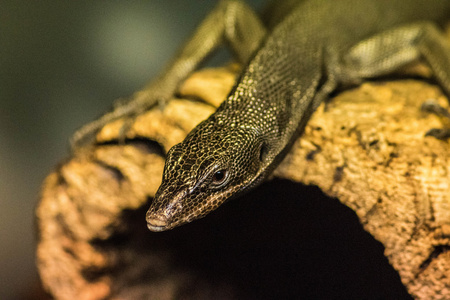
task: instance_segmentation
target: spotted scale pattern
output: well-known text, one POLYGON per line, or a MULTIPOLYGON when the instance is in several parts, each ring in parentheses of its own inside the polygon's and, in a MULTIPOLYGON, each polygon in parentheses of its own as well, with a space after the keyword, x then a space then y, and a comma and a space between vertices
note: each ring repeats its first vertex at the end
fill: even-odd
MULTIPOLYGON (((214 210, 227 200, 262 182, 279 162, 318 104, 340 83, 345 83, 341 59, 351 46, 362 40, 393 26, 422 18, 421 14, 412 13, 410 1, 390 0, 342 0, 338 1, 320 0, 303 0, 276 25, 244 70, 232 91, 215 113, 196 127, 183 142, 175 146, 169 151, 165 166, 162 183, 146 216, 148 228, 154 231, 167 230, 202 217, 214 210), (393 19, 391 12, 394 8, 396 13, 393 19)), ((424 7, 428 7, 427 1, 412 1, 424 7)), ((435 11, 428 11, 430 15, 436 16, 441 8, 436 7, 435 11)), ((441 1, 442 7, 449 5, 441 1)))
MULTIPOLYGON (((260 52, 247 67, 239 82, 226 100, 215 113, 196 127, 181 144, 175 146, 168 152, 162 183, 147 214, 147 218, 151 230, 168 229, 201 217, 214 210, 231 197, 261 182, 272 169, 274 163, 288 142, 298 126, 299 112, 308 113, 307 107, 314 93, 320 74, 300 84, 301 80, 292 76, 292 70, 300 70, 304 65, 297 56, 290 58, 290 54, 300 52, 293 49, 285 49, 292 46, 269 39, 264 47, 270 47, 271 52, 260 52), (213 176, 219 171, 224 171, 224 182, 216 183, 213 176), (294 111, 298 116, 292 116, 294 111)), ((309 57, 308 61, 318 60, 319 56, 315 54, 309 57)))

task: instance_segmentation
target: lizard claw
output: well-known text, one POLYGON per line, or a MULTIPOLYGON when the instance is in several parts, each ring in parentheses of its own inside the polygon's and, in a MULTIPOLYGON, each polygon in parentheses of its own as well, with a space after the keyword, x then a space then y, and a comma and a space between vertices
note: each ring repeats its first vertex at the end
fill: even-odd
POLYGON ((432 128, 425 133, 425 136, 431 136, 436 138, 440 140, 446 140, 450 138, 450 128, 432 128))
POLYGON ((449 111, 440 105, 439 104, 438 102, 433 99, 429 99, 425 101, 424 101, 421 106, 421 109, 423 112, 432 113, 438 116, 448 118, 446 119, 450 119, 450 115, 449 111))
MULTIPOLYGON (((450 123, 450 113, 447 109, 443 107, 436 101, 432 99, 427 99, 421 106, 421 111, 434 114, 443 120, 443 123, 450 123)), ((425 133, 425 136, 431 136, 437 139, 442 140, 446 140, 450 138, 450 128, 447 126, 443 128, 433 128, 429 130, 425 133)))

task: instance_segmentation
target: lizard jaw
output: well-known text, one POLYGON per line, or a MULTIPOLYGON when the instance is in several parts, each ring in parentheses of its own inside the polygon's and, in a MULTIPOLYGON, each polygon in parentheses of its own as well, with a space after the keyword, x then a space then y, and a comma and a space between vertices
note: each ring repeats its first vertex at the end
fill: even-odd
POLYGON ((152 214, 148 212, 146 217, 147 225, 148 229, 155 232, 160 232, 168 229, 169 222, 168 219, 163 217, 163 216, 152 214))

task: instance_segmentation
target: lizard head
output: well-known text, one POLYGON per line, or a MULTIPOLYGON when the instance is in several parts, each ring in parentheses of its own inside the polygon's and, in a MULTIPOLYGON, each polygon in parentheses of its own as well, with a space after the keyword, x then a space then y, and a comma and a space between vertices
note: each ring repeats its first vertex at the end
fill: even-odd
POLYGON ((235 194, 254 185, 262 179, 263 163, 268 149, 255 130, 246 130, 240 129, 232 132, 225 130, 208 130, 208 124, 201 124, 181 143, 176 145, 169 150, 164 169, 162 182, 148 211, 146 217, 148 228, 153 231, 164 231, 192 221, 202 217, 214 210, 235 194))

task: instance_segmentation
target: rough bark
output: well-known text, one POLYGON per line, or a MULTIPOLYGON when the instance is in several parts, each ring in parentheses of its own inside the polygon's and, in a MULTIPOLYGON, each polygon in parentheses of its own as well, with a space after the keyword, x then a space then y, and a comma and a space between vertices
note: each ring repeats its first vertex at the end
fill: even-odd
MULTIPOLYGON (((42 188, 41 200, 36 210, 39 236, 37 262, 44 287, 56 298, 61 299, 168 299, 181 298, 185 299, 240 298, 239 287, 223 277, 212 280, 202 272, 188 268, 184 262, 180 264, 181 250, 192 240, 187 240, 189 230, 197 230, 197 237, 206 231, 201 226, 217 219, 222 223, 238 221, 215 214, 167 233, 151 233, 145 228, 145 211, 160 183, 164 162, 164 153, 172 146, 181 141, 193 127, 212 113, 234 83, 237 67, 213 69, 194 73, 180 88, 179 95, 162 108, 158 107, 139 115, 126 135, 125 143, 118 142, 119 132, 126 120, 118 120, 106 125, 97 136, 95 145, 76 152, 47 177, 42 188)), ((450 238, 449 147, 447 142, 424 136, 428 128, 443 126, 437 116, 421 113, 419 107, 424 100, 432 98, 446 105, 446 100, 438 87, 417 79, 366 83, 340 93, 313 115, 301 137, 275 172, 273 176, 319 187, 326 195, 336 198, 355 212, 365 230, 384 245, 384 253, 409 293, 416 299, 450 299, 450 238)), ((291 239, 300 244, 305 232, 291 230, 291 239)), ((239 218, 252 220, 253 211, 244 212, 238 207, 239 218)), ((274 217, 269 214, 253 222, 270 223, 274 217)), ((199 238, 201 249, 216 241, 199 238)), ((300 218, 308 214, 308 209, 292 213, 300 218)), ((312 200, 298 196, 295 201, 306 203, 312 200)), ((201 250, 192 246, 194 255, 203 255, 201 250)), ((249 249, 254 249, 248 240, 241 241, 249 249)), ((274 185, 266 184, 266 195, 274 185)), ((212 266, 226 262, 208 261, 212 266)), ((305 243, 318 242, 310 237, 305 243)), ((255 211, 262 202, 250 208, 255 211)))

